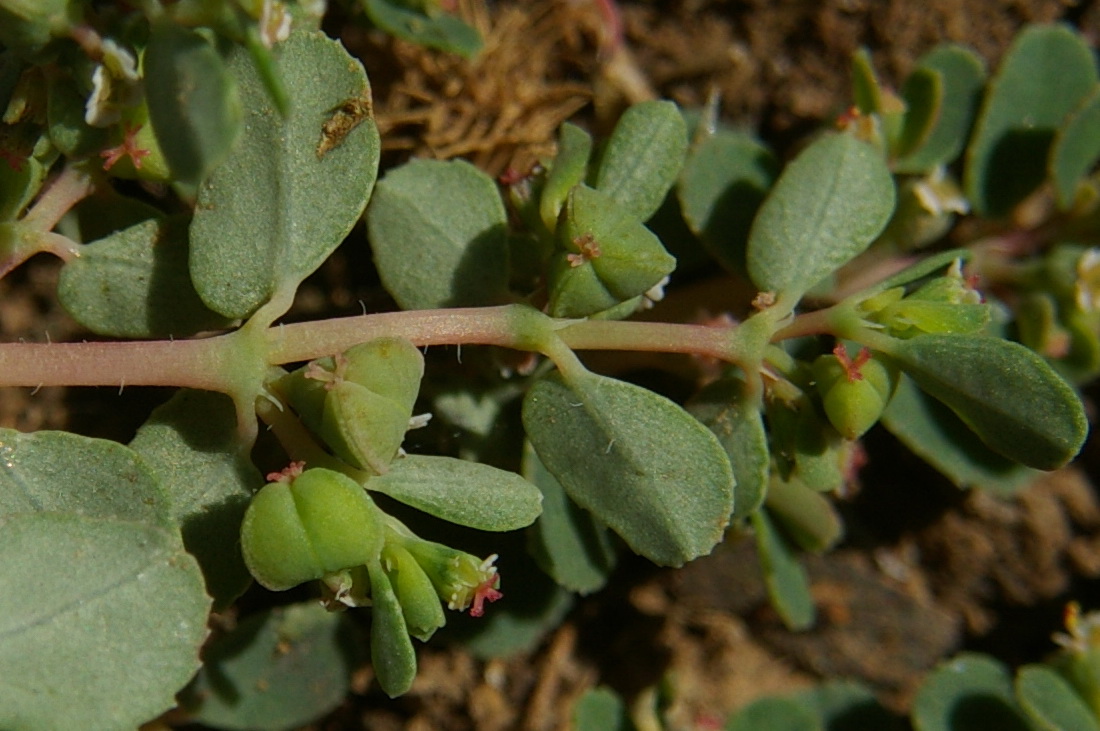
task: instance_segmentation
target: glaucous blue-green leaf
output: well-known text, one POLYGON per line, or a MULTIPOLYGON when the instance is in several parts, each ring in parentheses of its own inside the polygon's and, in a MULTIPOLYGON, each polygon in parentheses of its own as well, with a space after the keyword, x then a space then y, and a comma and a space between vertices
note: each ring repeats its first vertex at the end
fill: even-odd
POLYGON ((10 429, 0 429, 0 516, 34 512, 70 513, 96 517, 109 517, 167 527, 171 526, 171 498, 147 463, 133 450, 116 442, 57 431, 42 431, 26 434, 10 429))
POLYGON ((814 142, 787 166, 764 201, 751 228, 747 251, 748 273, 759 289, 796 298, 866 249, 891 218, 895 202, 894 181, 881 154, 868 144, 846 134, 828 134, 814 142))
POLYGON ((779 531, 766 510, 758 510, 750 516, 753 526, 760 563, 767 591, 772 604, 787 627, 794 631, 806 630, 814 623, 815 609, 806 572, 799 562, 793 547, 779 531))
POLYGON ((392 699, 403 694, 411 687, 416 674, 416 658, 401 607, 390 581, 377 560, 366 564, 369 572, 372 608, 370 641, 372 666, 376 677, 383 691, 392 699))
POLYGON ((756 511, 763 502, 766 493, 770 462, 768 443, 761 412, 747 395, 744 381, 737 378, 727 378, 709 384, 687 403, 687 411, 710 429, 716 436, 729 458, 735 479, 733 518, 743 518, 756 511))
POLYGON ((1050 175, 1057 193, 1059 206, 1063 209, 1069 209, 1074 202, 1079 182, 1089 173, 1100 159, 1100 87, 1097 87, 1081 106, 1056 133, 1050 156, 1050 175))
POLYGON ((58 298, 69 314, 80 324, 101 335, 130 338, 146 338, 190 335, 200 331, 223 327, 229 322, 225 317, 209 309, 198 296, 191 281, 188 266, 188 218, 174 217, 147 220, 83 247, 80 257, 70 259, 62 270, 58 287, 58 298))
POLYGON ((334 251, 362 213, 376 177, 379 148, 378 133, 370 112, 370 86, 360 63, 348 55, 340 43, 316 32, 296 32, 275 48, 277 68, 292 96, 291 108, 285 117, 279 114, 248 52, 239 46, 228 56, 228 71, 236 78, 242 107, 245 111, 243 130, 227 159, 201 184, 191 232, 190 271, 197 291, 208 307, 230 318, 246 318, 277 291, 292 290, 334 251))
POLYGON ((1044 665, 1033 664, 1022 667, 1018 672, 1015 684, 1017 698, 1027 715, 1043 729, 1049 731, 1100 731, 1100 723, 1087 704, 1068 681, 1052 668, 1044 665))
POLYGON ((714 434, 672 401, 633 384, 586 372, 566 380, 556 372, 537 381, 527 392, 522 410, 525 430, 541 461, 561 484, 570 498, 620 535, 634 551, 660 565, 677 566, 709 552, 722 537, 733 508, 734 479, 729 460, 714 434))
POLYGON ((153 23, 143 60, 144 86, 150 121, 174 179, 188 186, 197 186, 229 152, 241 129, 242 109, 235 82, 221 56, 207 37, 163 17, 153 23))
POLYGON ((546 468, 528 442, 523 455, 523 469, 525 477, 538 487, 543 496, 543 511, 529 532, 529 551, 541 568, 561 586, 573 592, 588 594, 603 587, 616 563, 617 554, 609 531, 569 498, 560 484, 546 468))
POLYGON ((902 442, 907 448, 961 488, 975 487, 1009 494, 1034 479, 1039 473, 991 450, 944 404, 921 391, 908 377, 903 376, 893 397, 881 419, 882 424, 902 442))
POLYGON ((822 719, 809 708, 794 698, 770 696, 754 701, 731 717, 724 726, 724 731, 825 731, 826 727, 822 719))
POLYGON ((182 697, 182 704, 197 722, 220 729, 281 731, 299 728, 335 708, 346 696, 363 640, 345 614, 329 612, 316 601, 259 612, 246 617, 231 631, 212 642, 204 652, 204 666, 182 697))
POLYGON ((632 106, 623 113, 602 150, 591 177, 591 185, 617 202, 636 220, 645 221, 655 213, 679 175, 687 151, 688 137, 685 120, 674 103, 667 101, 647 101, 632 106))
POLYGON ((172 520, 181 528, 185 548, 198 559, 207 583, 207 590, 215 599, 215 610, 221 610, 245 590, 251 581, 240 552, 240 524, 252 494, 265 483, 262 476, 238 445, 234 405, 227 396, 213 392, 183 389, 154 411, 130 443, 130 447, 144 458, 171 498, 172 520))
POLYGON ((209 604, 197 564, 183 549, 177 536, 161 527, 133 521, 57 512, 10 514, 0 520, 0 729, 83 729, 108 731, 136 727, 175 706, 175 694, 199 668, 199 648, 205 638, 209 604))
POLYGON ((500 302, 507 290, 508 266, 507 214, 493 178, 465 161, 414 160, 387 173, 378 185, 367 214, 367 223, 375 262, 384 286, 404 310, 483 305, 500 302))
POLYGON ((541 494, 534 485, 516 474, 484 464, 448 457, 421 455, 408 455, 394 460, 385 474, 369 479, 366 488, 379 492, 445 520, 481 530, 506 531, 526 527, 535 521, 541 511, 541 494))
POLYGON ((991 82, 979 116, 974 136, 967 150, 964 189, 975 211, 985 216, 1003 216, 1046 180, 1048 152, 1055 133, 1067 117, 1098 84, 1095 57, 1083 39, 1066 25, 1037 25, 1025 29, 1016 38, 991 82))
MULTIPOLYGON (((928 72, 937 73, 940 78, 941 96, 932 128, 915 149, 898 153, 903 155, 894 161, 893 168, 898 173, 920 173, 929 171, 938 165, 951 163, 962 152, 978 109, 986 76, 984 61, 969 48, 953 44, 943 44, 921 57, 913 72, 914 76, 928 72)), ((917 99, 910 99, 903 86, 903 94, 912 105, 917 99)))
POLYGON ((1012 678, 1007 668, 997 660, 983 655, 965 653, 943 663, 927 676, 917 693, 912 706, 911 717, 916 731, 988 731, 993 728, 1002 731, 1027 731, 1032 728, 1022 715, 1014 700, 1012 678))
POLYGON ((1079 396, 1039 355, 1024 346, 997 338, 955 334, 921 335, 907 340, 891 340, 883 350, 923 390, 945 404, 994 451, 1028 466, 1048 470, 1062 466, 1076 456, 1088 433, 1088 423, 1079 396))
POLYGON ((609 688, 601 686, 587 691, 577 701, 572 713, 572 728, 576 731, 627 731, 633 728, 628 715, 625 703, 619 695, 609 688))
POLYGON ((560 127, 558 150, 546 178, 539 200, 539 212, 543 223, 550 232, 555 230, 560 212, 565 203, 571 189, 584 181, 588 168, 588 164, 592 149, 592 138, 586 131, 575 125, 567 122, 560 127))
POLYGON ((434 48, 466 58, 472 58, 481 50, 482 42, 478 31, 455 16, 439 10, 437 2, 403 2, 399 0, 360 0, 370 20, 381 29, 397 37, 425 47, 434 48), (424 11, 433 4, 437 6, 432 12, 424 11))
POLYGON ((892 154, 899 157, 910 154, 921 147, 931 134, 941 113, 944 99, 943 84, 943 76, 935 70, 925 67, 917 67, 908 77, 902 89, 902 97, 905 103, 906 109, 897 138, 894 142, 892 154))
POLYGON ((778 165, 771 151, 751 136, 740 132, 720 129, 714 134, 706 136, 691 147, 677 184, 677 193, 685 221, 707 249, 718 261, 731 270, 741 272, 745 270, 746 247, 753 219, 778 173, 778 165))

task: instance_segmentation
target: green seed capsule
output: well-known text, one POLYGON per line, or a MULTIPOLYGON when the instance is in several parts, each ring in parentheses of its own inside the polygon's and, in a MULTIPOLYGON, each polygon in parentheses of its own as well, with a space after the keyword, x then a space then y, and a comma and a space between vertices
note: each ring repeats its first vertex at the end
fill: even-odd
POLYGON ((241 540, 242 552, 248 569, 260 584, 271 590, 284 590, 331 573, 365 564, 381 555, 384 538, 381 512, 360 485, 341 473, 321 468, 313 468, 268 484, 256 494, 246 512, 242 525, 241 540))
POLYGON ((818 391, 821 395, 825 412, 830 422, 842 436, 849 440, 858 439, 878 421, 889 402, 897 385, 898 372, 879 359, 869 359, 844 362, 835 354, 821 356, 813 363, 813 372, 818 391))

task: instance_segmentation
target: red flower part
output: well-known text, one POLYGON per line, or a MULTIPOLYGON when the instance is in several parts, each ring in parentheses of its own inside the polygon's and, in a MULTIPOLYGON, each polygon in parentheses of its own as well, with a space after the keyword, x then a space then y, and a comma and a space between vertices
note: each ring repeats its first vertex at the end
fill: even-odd
POLYGON ((484 613, 484 602, 493 603, 504 596, 497 588, 499 585, 499 576, 494 575, 480 584, 475 590, 472 603, 469 612, 470 616, 475 617, 481 617, 484 613))
POLYGON ((136 135, 143 125, 133 125, 126 122, 123 127, 124 134, 122 143, 118 146, 101 151, 99 155, 105 159, 103 169, 108 170, 124 157, 130 157, 136 170, 142 167, 142 160, 152 152, 150 150, 138 148, 136 144, 136 135))
POLYGON ((837 344, 832 352, 846 372, 849 383, 864 379, 860 368, 871 359, 871 351, 866 347, 862 347, 857 356, 853 359, 849 358, 846 348, 843 344, 837 344))
POLYGON ((303 472, 305 468, 305 461, 291 461, 287 467, 280 471, 269 473, 265 478, 270 482, 287 482, 300 476, 303 472))

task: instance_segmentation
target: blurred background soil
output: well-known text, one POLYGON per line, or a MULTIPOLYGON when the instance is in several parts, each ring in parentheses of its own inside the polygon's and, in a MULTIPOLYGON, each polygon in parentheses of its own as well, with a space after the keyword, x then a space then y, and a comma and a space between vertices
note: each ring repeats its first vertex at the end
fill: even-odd
MULTIPOLYGON (((503 660, 477 661, 460 648, 434 643, 420 647, 420 673, 409 695, 391 703, 370 682, 369 669, 356 676, 356 694, 317 729, 423 730, 566 729, 574 699, 595 685, 608 685, 641 703, 663 678, 672 690, 671 718, 675 729, 715 729, 731 711, 761 694, 804 687, 820 678, 854 678, 869 684, 893 708, 903 710, 921 676, 941 658, 964 648, 992 652, 1009 663, 1035 661, 1049 650, 1066 601, 1077 597, 1086 608, 1100 604, 1100 507, 1093 481, 1100 458, 1094 439, 1077 465, 1045 477, 1010 500, 958 491, 877 430, 868 435, 870 463, 861 475, 862 489, 842 503, 849 537, 838 551, 807 560, 820 620, 810 633, 788 634, 768 606, 751 544, 734 536, 711 555, 677 571, 656 570, 640 561, 625 561, 606 590, 580 601, 561 626, 530 652, 503 660)), ((1027 23, 1061 20, 1077 24, 1094 47, 1100 42, 1100 3, 1053 0, 676 0, 621 2, 586 0, 458 0, 458 11, 481 30, 487 46, 478 59, 467 61, 384 37, 353 17, 334 12, 327 29, 362 58, 372 81, 386 168, 412 155, 467 158, 491 172, 522 171, 553 150, 555 129, 568 118, 604 132, 626 104, 661 96, 690 107, 715 102, 724 121, 752 130, 784 156, 798 141, 849 105, 849 55, 867 46, 884 81, 897 87, 918 56, 942 40, 967 43, 994 67, 1015 33, 1027 23)), ((25 430, 62 428, 125 441, 167 392, 154 389, 8 389, 0 391, 0 425, 25 430)), ((38 258, 0 282, 0 332, 5 340, 60 341, 86 337, 55 304, 56 265, 38 258)), ((353 313, 386 305, 359 232, 302 288, 293 316, 301 318, 353 313)))

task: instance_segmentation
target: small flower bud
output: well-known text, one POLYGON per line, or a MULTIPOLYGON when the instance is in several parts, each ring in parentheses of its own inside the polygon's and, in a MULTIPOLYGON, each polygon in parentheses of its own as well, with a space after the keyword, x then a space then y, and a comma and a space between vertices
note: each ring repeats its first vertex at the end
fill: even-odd
POLYGON ((398 544, 411 555, 427 575, 438 596, 451 610, 464 611, 469 608, 471 616, 478 617, 483 615, 485 602, 493 602, 503 596, 499 589, 499 577, 494 563, 498 556, 494 554, 483 560, 471 554, 437 543, 421 539, 405 529, 401 531, 391 530, 387 535, 387 546, 398 544))
POLYGON ((813 364, 813 372, 818 391, 821 395, 825 412, 831 424, 848 440, 858 439, 877 422, 891 399, 898 382, 898 372, 880 359, 871 359, 869 350, 863 349, 855 359, 849 359, 843 345, 838 345, 833 354, 820 356, 813 364))

